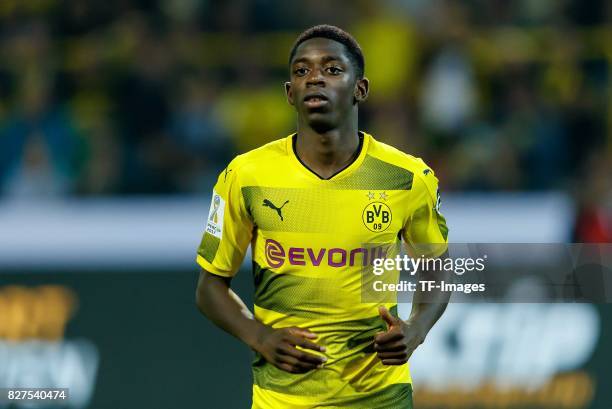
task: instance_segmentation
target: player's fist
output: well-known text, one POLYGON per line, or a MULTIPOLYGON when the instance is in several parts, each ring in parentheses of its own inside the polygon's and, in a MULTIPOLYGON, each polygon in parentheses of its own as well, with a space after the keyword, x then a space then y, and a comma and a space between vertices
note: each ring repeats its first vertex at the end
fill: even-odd
POLYGON ((425 335, 423 331, 415 325, 410 325, 399 318, 391 315, 387 309, 382 305, 379 309, 380 315, 387 325, 387 331, 376 334, 374 341, 374 349, 384 365, 401 365, 406 363, 414 351, 425 339, 425 335))
POLYGON ((291 327, 276 329, 268 326, 264 326, 254 349, 258 352, 270 363, 281 369, 291 373, 304 373, 321 367, 327 358, 300 350, 298 346, 302 348, 324 353, 326 348, 310 341, 318 336, 306 329, 295 327, 291 327))

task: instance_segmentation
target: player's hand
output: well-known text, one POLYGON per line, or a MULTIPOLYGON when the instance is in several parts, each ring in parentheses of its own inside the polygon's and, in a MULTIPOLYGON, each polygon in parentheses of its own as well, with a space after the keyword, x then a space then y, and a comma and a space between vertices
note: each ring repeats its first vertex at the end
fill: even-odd
POLYGON ((391 315, 387 308, 382 306, 378 308, 381 317, 386 323, 388 328, 386 332, 377 333, 374 339, 374 349, 384 365, 401 365, 406 363, 416 348, 424 341, 426 333, 415 324, 409 324, 398 318, 391 315))
POLYGON ((296 348, 296 346, 307 349, 319 352, 325 352, 325 347, 318 345, 310 340, 317 338, 317 335, 306 329, 296 327, 292 327, 276 329, 269 327, 265 327, 255 348, 268 362, 285 371, 292 373, 304 373, 321 367, 327 358, 309 353, 296 348))

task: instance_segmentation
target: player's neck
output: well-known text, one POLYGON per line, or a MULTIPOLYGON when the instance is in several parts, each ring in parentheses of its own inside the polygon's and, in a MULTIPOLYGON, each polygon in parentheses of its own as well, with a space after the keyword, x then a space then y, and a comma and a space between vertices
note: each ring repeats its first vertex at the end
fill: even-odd
POLYGON ((321 133, 317 132, 308 126, 298 127, 295 149, 297 157, 310 169, 322 178, 327 179, 340 171, 352 163, 358 154, 358 150, 360 146, 360 140, 356 121, 343 128, 337 128, 321 133))

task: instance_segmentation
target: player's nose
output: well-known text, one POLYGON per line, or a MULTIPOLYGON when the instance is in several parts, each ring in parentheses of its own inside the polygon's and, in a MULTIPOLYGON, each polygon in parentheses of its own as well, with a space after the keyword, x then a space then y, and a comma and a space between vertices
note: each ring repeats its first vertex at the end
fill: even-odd
POLYGON ((307 86, 325 86, 325 82, 324 77, 320 69, 315 69, 313 70, 312 70, 308 77, 306 82, 307 86))

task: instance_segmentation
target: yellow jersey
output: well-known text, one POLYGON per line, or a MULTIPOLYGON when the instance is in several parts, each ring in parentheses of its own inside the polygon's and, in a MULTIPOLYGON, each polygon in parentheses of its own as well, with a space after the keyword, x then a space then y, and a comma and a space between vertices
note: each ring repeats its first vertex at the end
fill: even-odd
MULTIPOLYGON (((326 347, 325 355, 328 359, 322 368, 302 374, 293 374, 280 370, 256 354, 253 364, 253 408, 263 409, 350 408, 406 408, 412 406, 412 389, 408 365, 384 366, 373 351, 373 336, 387 327, 379 315, 377 303, 362 302, 362 270, 381 252, 368 243, 397 244, 402 238, 408 248, 425 243, 438 243, 434 257, 445 252, 448 232, 445 220, 439 210, 438 182, 431 169, 421 160, 378 141, 368 134, 360 131, 360 153, 351 164, 328 179, 322 179, 303 164, 295 153, 295 134, 236 157, 220 175, 213 191, 213 196, 204 234, 198 250, 197 262, 207 272, 226 277, 235 276, 251 244, 255 285, 254 314, 257 320, 275 328, 295 326, 308 329, 318 335, 315 342, 326 347)), ((397 316, 397 301, 387 300, 384 305, 397 316)))

